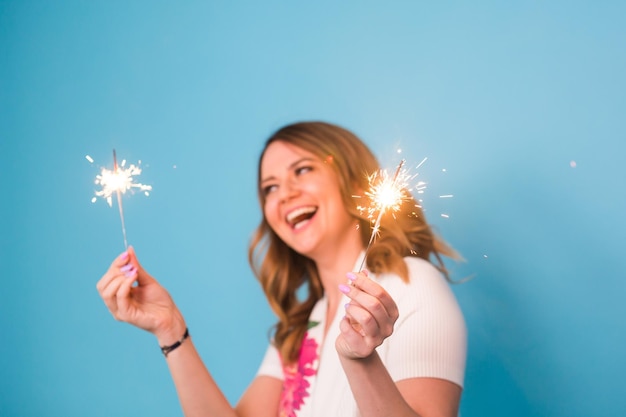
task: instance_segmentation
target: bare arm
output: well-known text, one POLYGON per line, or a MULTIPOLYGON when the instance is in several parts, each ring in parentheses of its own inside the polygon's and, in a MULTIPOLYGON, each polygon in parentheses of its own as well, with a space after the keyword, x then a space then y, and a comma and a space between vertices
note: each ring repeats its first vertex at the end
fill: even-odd
POLYGON ((185 417, 207 416, 226 417, 275 417, 278 413, 278 407, 280 395, 282 388, 282 381, 268 376, 260 376, 255 378, 238 403, 237 407, 233 409, 209 373, 192 343, 185 342, 177 349, 167 356, 167 361, 185 417))
POLYGON ((430 378, 411 378, 394 383, 375 350, 370 356, 362 359, 351 359, 341 358, 342 364, 362 416, 367 417, 377 417, 382 416, 395 417, 414 416, 431 417, 454 417, 458 416, 458 410, 461 394, 461 388, 452 382, 440 379, 430 378))
POLYGON ((206 368, 190 338, 178 348, 169 354, 166 360, 176 389, 183 412, 186 417, 206 416, 233 417, 239 416, 227 400, 206 368))
POLYGON ((392 334, 394 324, 398 317, 398 312, 396 304, 386 291, 375 282, 367 278, 365 274, 358 274, 352 278, 352 284, 347 294, 351 301, 346 307, 346 317, 341 321, 340 328, 341 332, 336 342, 336 346, 343 368, 351 387, 352 392, 363 417, 378 417, 387 416, 391 417, 416 416, 427 417, 434 416, 457 417, 461 394, 461 387, 449 381, 433 378, 410 378, 395 383, 375 350, 384 340, 392 334))
MULTIPOLYGON (((130 323, 155 335, 160 346, 169 346, 179 340, 185 332, 186 325, 184 319, 166 290, 142 268, 132 247, 114 260, 109 269, 97 284, 98 291, 111 313, 117 320, 130 323)), ((268 377, 259 377, 254 380, 242 398, 237 408, 233 408, 229 403, 200 358, 191 338, 187 338, 177 349, 169 353, 166 358, 178 395, 185 416, 190 417, 210 416, 215 417, 275 417, 277 413, 282 384, 279 380, 268 377)))

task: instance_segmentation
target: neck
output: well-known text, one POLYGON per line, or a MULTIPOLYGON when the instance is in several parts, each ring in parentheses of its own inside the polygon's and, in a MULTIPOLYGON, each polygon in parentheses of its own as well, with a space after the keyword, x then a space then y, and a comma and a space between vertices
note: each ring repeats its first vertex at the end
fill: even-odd
POLYGON ((342 297, 342 294, 337 287, 342 283, 347 284, 348 280, 346 276, 347 273, 353 271, 355 263, 358 257, 364 249, 362 244, 359 240, 351 243, 343 242, 344 244, 338 247, 335 247, 322 259, 315 260, 322 285, 327 298, 329 311, 331 314, 335 311, 338 304, 342 297))

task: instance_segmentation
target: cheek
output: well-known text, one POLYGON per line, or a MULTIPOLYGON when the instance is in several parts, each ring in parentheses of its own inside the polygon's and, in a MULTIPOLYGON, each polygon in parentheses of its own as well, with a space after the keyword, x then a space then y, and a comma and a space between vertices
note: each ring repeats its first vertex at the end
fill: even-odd
POLYGON ((277 205, 273 202, 271 198, 270 198, 265 201, 263 208, 263 213, 268 223, 274 230, 278 220, 277 205))

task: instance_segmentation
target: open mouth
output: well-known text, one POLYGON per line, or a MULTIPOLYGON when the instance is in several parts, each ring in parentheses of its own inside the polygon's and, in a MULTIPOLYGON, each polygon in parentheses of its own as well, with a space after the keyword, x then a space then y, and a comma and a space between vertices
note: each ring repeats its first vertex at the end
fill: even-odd
POLYGON ((296 230, 304 226, 315 214, 318 208, 314 206, 308 206, 306 207, 301 207, 294 210, 287 214, 286 220, 289 225, 295 230, 296 230))

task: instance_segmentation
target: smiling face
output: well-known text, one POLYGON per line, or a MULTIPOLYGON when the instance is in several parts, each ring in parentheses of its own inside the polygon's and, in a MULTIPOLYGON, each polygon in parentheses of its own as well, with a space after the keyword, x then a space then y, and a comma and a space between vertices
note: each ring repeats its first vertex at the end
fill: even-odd
POLYGON ((349 214, 344 205, 337 175, 332 167, 332 158, 323 160, 314 154, 292 144, 278 140, 269 144, 263 155, 260 168, 260 187, 263 197, 263 211, 268 224, 277 235, 289 246, 297 252, 315 260, 342 249, 346 246, 352 248, 356 245, 362 245, 356 226, 357 220, 349 214))

